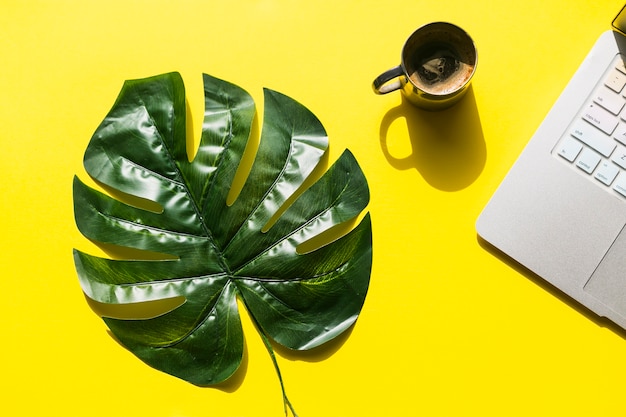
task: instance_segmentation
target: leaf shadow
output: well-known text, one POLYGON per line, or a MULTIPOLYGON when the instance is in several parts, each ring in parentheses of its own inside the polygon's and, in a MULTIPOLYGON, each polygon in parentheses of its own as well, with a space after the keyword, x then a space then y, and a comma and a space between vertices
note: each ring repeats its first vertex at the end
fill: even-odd
POLYGON ((540 288, 556 298, 585 317, 598 326, 609 330, 626 340, 626 330, 604 317, 599 316, 581 304, 541 277, 501 251, 478 235, 477 236, 478 243, 482 248, 512 269, 532 282, 540 288))
POLYGON ((308 350, 302 351, 290 349, 272 341, 272 348, 282 357, 290 361, 319 362, 326 360, 332 356, 346 343, 352 332, 356 323, 354 323, 346 330, 331 340, 317 347, 308 350))
POLYGON ((246 374, 247 374, 249 357, 247 343, 244 336, 243 345, 243 351, 242 360, 237 370, 226 380, 221 383, 205 387, 210 388, 214 388, 228 393, 232 393, 236 391, 240 388, 244 381, 246 374))
POLYGON ((120 190, 102 182, 90 175, 90 177, 101 189, 103 191, 113 198, 127 205, 158 214, 163 212, 163 207, 158 203, 154 201, 133 195, 133 194, 126 193, 120 190))
POLYGON ((441 111, 428 111, 420 109, 411 104, 402 94, 402 104, 389 110, 383 117, 380 127, 380 146, 386 158, 393 167, 399 170, 417 169, 426 181, 432 186, 443 191, 458 191, 472 184, 478 177, 484 168, 486 161, 486 145, 472 86, 470 85, 465 97, 452 107, 441 111), (399 119, 405 120, 412 152, 408 156, 402 157, 394 156, 389 148, 389 128, 399 119))
POLYGON ((102 303, 95 300, 83 293, 88 305, 94 313, 101 317, 106 317, 121 320, 141 320, 153 318, 171 312, 185 303, 185 298, 180 296, 155 300, 124 304, 102 303))

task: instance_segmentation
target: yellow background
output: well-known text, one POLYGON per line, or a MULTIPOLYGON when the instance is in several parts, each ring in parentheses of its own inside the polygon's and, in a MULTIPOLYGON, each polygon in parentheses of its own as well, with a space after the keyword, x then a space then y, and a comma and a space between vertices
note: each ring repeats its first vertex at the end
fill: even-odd
POLYGON ((319 117, 329 133, 331 163, 347 147, 356 155, 370 183, 374 244, 374 260, 369 293, 360 318, 350 334, 330 346, 305 355, 277 352, 287 391, 300 417, 325 416, 623 416, 626 369, 626 334, 604 324, 532 276, 490 252, 475 235, 475 219, 597 37, 607 29, 623 3, 617 0, 569 0, 325 1, 253 0, 241 1, 40 1, 0 0, 0 135, 1 181, 0 251, 2 258, 0 313, 0 414, 10 416, 133 416, 138 417, 283 416, 280 388, 267 353, 246 316, 244 325, 247 343, 246 363, 233 381, 218 388, 200 388, 149 368, 114 341, 97 315, 88 306, 77 282, 71 252, 74 247, 98 254, 98 249, 79 234, 73 220, 71 184, 74 173, 85 177, 81 157, 91 135, 113 103, 124 80, 179 70, 185 81, 197 138, 202 114, 202 71, 227 80, 247 89, 256 100, 262 121, 262 87, 269 87, 300 101, 319 117), (470 32, 479 49, 479 65, 469 96, 455 108, 443 113, 423 113, 404 104, 399 93, 375 97, 369 85, 378 74, 398 64, 403 42, 416 27, 438 19, 456 23, 470 32))

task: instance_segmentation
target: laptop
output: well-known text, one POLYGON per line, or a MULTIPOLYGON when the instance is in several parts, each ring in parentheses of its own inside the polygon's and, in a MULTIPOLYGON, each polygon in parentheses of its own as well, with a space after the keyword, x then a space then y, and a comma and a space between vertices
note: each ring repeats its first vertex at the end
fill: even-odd
POLYGON ((612 23, 614 27, 601 35, 485 207, 476 222, 477 233, 484 240, 599 316, 607 318, 626 330, 626 36, 626 5, 612 23))

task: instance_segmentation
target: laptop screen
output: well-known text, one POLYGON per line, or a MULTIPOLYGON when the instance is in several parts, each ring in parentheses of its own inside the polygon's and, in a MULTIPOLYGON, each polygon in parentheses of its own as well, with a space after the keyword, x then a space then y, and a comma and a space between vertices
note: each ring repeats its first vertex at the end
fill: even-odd
POLYGON ((613 28, 623 34, 626 35, 626 4, 615 18, 612 23, 613 28))

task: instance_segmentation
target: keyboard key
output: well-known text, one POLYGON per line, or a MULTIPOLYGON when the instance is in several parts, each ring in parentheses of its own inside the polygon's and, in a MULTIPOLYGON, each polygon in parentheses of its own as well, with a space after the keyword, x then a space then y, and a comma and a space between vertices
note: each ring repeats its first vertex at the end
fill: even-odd
POLYGON ((573 136, 594 149, 607 158, 612 153, 616 146, 615 141, 590 125, 581 120, 577 120, 574 124, 570 133, 573 136))
POLYGON ((595 126, 606 133, 607 135, 611 135, 615 129, 619 121, 610 113, 594 103, 590 103, 584 110, 582 115, 583 119, 587 121, 591 124, 595 126))
POLYGON ((622 112, 620 114, 620 118, 622 121, 626 121, 626 108, 624 108, 622 112))
POLYGON ((610 112, 615 115, 618 115, 622 109, 624 105, 624 99, 617 93, 603 86, 594 94, 593 99, 594 102, 610 112))
POLYGON ((577 166, 589 174, 591 174, 599 163, 601 159, 600 155, 590 149, 586 148, 581 151, 580 156, 576 162, 577 166))
POLYGON ((619 175, 613 186, 613 189, 625 197, 626 197, 626 174, 621 173, 623 174, 619 175))
POLYGON ((606 185, 609 186, 613 181, 619 172, 619 168, 614 164, 610 162, 606 161, 601 161, 596 172, 595 177, 597 179, 606 185))
POLYGON ((559 144, 558 153, 561 157, 565 158, 567 161, 572 162, 574 161, 584 146, 578 141, 571 137, 567 137, 559 144))
POLYGON ((613 138, 620 142, 622 144, 626 145, 626 124, 624 123, 620 123, 617 128, 613 135, 613 138))
POLYGON ((626 169, 626 147, 620 145, 613 154, 611 158, 612 161, 621 167, 621 168, 626 169))
POLYGON ((618 56, 617 60, 616 58, 615 68, 619 70, 621 72, 625 74, 626 74, 626 66, 623 60, 618 56))
POLYGON ((607 77, 605 81, 605 85, 614 91, 618 93, 623 89, 624 85, 626 85, 626 75, 614 68, 607 77))

